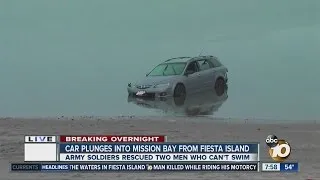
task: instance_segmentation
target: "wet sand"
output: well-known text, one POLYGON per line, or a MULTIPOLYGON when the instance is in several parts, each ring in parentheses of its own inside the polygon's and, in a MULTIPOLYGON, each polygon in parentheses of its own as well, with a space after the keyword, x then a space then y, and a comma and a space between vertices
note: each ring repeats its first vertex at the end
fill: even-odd
POLYGON ((0 162, 1 168, 0 172, 1 180, 10 179, 10 180, 27 179, 72 179, 131 180, 157 180, 170 179, 174 180, 225 179, 275 179, 279 180, 284 179, 320 179, 320 123, 315 121, 311 122, 292 122, 288 121, 279 123, 275 123, 268 121, 244 120, 221 119, 197 118, 191 118, 175 117, 177 118, 145 117, 141 118, 135 117, 122 117, 108 118, 86 117, 80 117, 78 118, 41 118, 33 119, 11 118, 4 118, 0 119, 0 162), (29 173, 9 173, 9 162, 23 162, 23 136, 29 134, 99 134, 163 134, 168 136, 168 141, 181 142, 199 142, 203 141, 212 142, 222 141, 231 142, 255 142, 260 141, 261 145, 261 161, 272 161, 268 156, 264 141, 267 135, 274 134, 281 138, 286 139, 290 144, 292 148, 292 153, 289 160, 298 161, 300 166, 300 172, 287 174, 273 173, 224 173, 218 172, 158 173, 68 173, 64 174, 60 173, 53 174, 29 173))

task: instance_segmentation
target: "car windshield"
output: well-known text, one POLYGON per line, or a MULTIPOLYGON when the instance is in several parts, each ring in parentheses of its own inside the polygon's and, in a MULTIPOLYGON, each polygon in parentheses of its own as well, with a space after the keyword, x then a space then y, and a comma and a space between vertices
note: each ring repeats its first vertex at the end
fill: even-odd
POLYGON ((149 76, 167 76, 178 75, 182 74, 183 71, 186 65, 186 63, 164 63, 166 64, 161 64, 155 67, 148 75, 149 76))

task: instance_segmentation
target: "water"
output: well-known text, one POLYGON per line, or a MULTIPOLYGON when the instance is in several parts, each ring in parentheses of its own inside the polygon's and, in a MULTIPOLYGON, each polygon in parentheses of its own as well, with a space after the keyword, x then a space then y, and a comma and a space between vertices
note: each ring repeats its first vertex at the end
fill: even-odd
POLYGON ((302 1, 298 0, 268 1, 245 0, 241 1, 215 1, 211 0, 193 1, 181 0, 146 1, 138 0, 134 1, 108 0, 84 1, 80 0, 64 1, 60 0, 50 1, 32 0, 26 1, 0 0, 0 116, 19 116, 94 115, 103 116, 126 115, 165 115, 155 110, 143 108, 127 101, 126 86, 128 82, 141 78, 158 63, 168 58, 179 56, 197 56, 203 49, 203 54, 217 55, 229 69, 229 98, 213 115, 219 117, 258 118, 302 120, 318 119, 320 115, 320 84, 318 78, 320 74, 320 2, 316 0, 302 1))

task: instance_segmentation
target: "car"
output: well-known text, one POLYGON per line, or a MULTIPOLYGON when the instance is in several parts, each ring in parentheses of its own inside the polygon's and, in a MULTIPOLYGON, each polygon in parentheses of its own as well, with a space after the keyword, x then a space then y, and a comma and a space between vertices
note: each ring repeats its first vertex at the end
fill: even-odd
POLYGON ((131 96, 146 97, 153 98, 170 97, 179 98, 182 103, 187 96, 204 91, 209 89, 214 91, 219 96, 223 95, 227 87, 228 78, 227 74, 228 70, 220 61, 216 56, 197 56, 195 57, 178 57, 169 59, 159 64, 146 74, 146 77, 135 83, 130 82, 127 86, 128 95, 131 96))
POLYGON ((131 96, 128 96, 127 103, 131 103, 143 108, 156 110, 155 111, 164 113, 168 115, 173 115, 196 116, 201 116, 214 115, 214 113, 220 109, 220 108, 228 98, 227 90, 223 95, 219 96, 214 92, 207 89, 206 91, 199 93, 194 94, 186 97, 185 102, 181 103, 177 98, 171 97, 161 98, 156 100, 154 99, 143 98, 131 96))

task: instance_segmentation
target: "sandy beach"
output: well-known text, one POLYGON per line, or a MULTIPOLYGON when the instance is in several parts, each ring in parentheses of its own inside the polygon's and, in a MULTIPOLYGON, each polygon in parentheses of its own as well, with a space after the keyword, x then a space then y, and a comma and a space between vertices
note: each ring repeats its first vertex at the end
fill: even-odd
POLYGON ((320 134, 320 126, 319 122, 289 122, 275 123, 267 121, 243 120, 200 118, 190 118, 178 117, 174 118, 164 117, 145 117, 141 118, 135 117, 98 118, 92 117, 66 118, 43 118, 33 119, 11 118, 4 118, 0 119, 0 140, 1 152, 0 150, 1 179, 5 180, 32 179, 85 179, 118 180, 122 179, 133 180, 157 180, 170 179, 174 180, 225 179, 244 179, 242 180, 255 179, 320 179, 320 142, 319 138, 320 134), (300 164, 300 172, 288 174, 272 173, 223 173, 219 172, 215 173, 202 172, 196 173, 102 173, 69 173, 63 174, 9 173, 9 162, 23 162, 23 136, 31 134, 55 134, 59 135, 64 134, 141 134, 163 134, 168 136, 168 141, 173 142, 215 142, 219 141, 232 142, 253 142, 260 141, 261 145, 261 161, 271 161, 266 150, 264 140, 269 134, 273 134, 290 142, 292 149, 292 153, 289 161, 298 161, 300 164))

